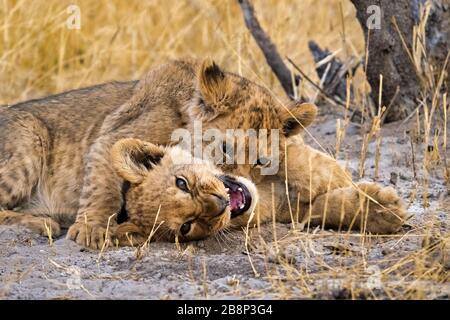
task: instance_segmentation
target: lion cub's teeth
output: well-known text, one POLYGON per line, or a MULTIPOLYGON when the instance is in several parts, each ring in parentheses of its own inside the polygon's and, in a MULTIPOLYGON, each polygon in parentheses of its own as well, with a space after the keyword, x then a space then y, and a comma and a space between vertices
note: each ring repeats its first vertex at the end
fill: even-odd
POLYGON ((226 192, 229 192, 230 189, 229 188, 225 188, 226 192))
POLYGON ((244 204, 241 204, 240 209, 243 209, 244 208, 244 204))
POLYGON ((244 190, 240 187, 239 186, 238 191, 242 192, 244 190))

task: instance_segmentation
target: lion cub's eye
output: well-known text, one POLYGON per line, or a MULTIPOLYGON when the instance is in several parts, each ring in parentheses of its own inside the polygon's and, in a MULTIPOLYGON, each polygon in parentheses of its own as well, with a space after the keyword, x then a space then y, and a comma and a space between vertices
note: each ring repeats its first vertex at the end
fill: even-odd
POLYGON ((191 228, 192 223, 191 222, 187 222, 183 224, 180 228, 180 233, 184 236, 190 232, 191 228))
POLYGON ((263 167, 264 167, 268 165, 269 165, 271 160, 267 158, 263 157, 262 157, 258 159, 257 160, 256 165, 263 167))
POLYGON ((177 177, 176 180, 176 186, 180 189, 186 192, 189 192, 188 184, 185 178, 181 177, 177 177))

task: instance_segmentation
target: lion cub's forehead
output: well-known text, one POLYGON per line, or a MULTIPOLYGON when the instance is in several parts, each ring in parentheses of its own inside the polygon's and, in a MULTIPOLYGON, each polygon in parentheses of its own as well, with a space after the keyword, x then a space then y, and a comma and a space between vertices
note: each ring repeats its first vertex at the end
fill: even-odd
POLYGON ((236 105, 236 109, 234 113, 235 118, 239 120, 238 128, 269 129, 282 129, 282 123, 281 114, 284 108, 282 104, 267 93, 263 92, 262 89, 257 89, 244 93, 245 97, 241 97, 240 101, 236 105))
POLYGON ((217 175, 221 174, 221 170, 214 165, 210 159, 202 159, 195 157, 188 151, 178 146, 174 146, 169 149, 167 153, 168 157, 175 168, 182 168, 190 171, 195 174, 195 173, 206 175, 208 174, 213 175, 217 175))

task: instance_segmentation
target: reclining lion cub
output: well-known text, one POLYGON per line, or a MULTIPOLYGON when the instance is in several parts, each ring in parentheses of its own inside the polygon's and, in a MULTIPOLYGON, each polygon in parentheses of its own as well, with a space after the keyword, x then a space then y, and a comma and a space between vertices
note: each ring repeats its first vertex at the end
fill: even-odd
MULTIPOLYGON (((289 187, 295 189, 290 193, 297 195, 300 191, 299 204, 306 205, 312 204, 329 190, 346 187, 350 184, 348 179, 336 179, 334 173, 336 165, 334 161, 302 144, 292 143, 292 150, 298 149, 298 157, 284 156, 284 145, 314 121, 316 107, 310 104, 294 103, 286 107, 273 98, 266 89, 240 76, 222 71, 214 62, 175 61, 155 68, 141 81, 106 84, 68 92, 42 99, 24 102, 0 110, 0 207, 10 210, 33 202, 40 209, 38 213, 65 216, 77 213, 76 221, 70 228, 68 236, 80 244, 98 247, 105 237, 109 217, 120 210, 123 204, 122 189, 123 180, 112 167, 110 150, 114 143, 123 138, 137 138, 157 144, 168 146, 173 129, 184 128, 193 131, 195 121, 202 121, 202 130, 215 129, 225 135, 227 129, 277 129, 281 131, 279 146, 280 159, 287 159, 289 187), (305 166, 303 154, 304 150, 316 157, 312 163, 314 173, 311 180, 305 166)), ((284 181, 283 170, 276 176, 264 176, 259 173, 264 162, 258 160, 255 164, 225 165, 220 168, 225 172, 249 178, 259 186, 271 186, 272 180, 279 184, 284 181)), ((404 213, 396 197, 387 202, 379 202, 376 197, 371 197, 382 205, 382 211, 391 212, 394 206, 399 213, 381 231, 375 228, 374 232, 394 232, 403 223, 404 213)), ((22 219, 23 215, 8 210, 9 215, 1 220, 5 223, 22 219)), ((343 221, 352 221, 357 213, 352 210, 340 210, 343 221)), ((347 191, 339 189, 335 194, 337 198, 347 196, 347 191)), ((238 216, 242 211, 239 207, 233 216, 238 216)), ((371 232, 370 223, 365 229, 371 232)))
MULTIPOLYGON (((166 241, 173 241, 177 240, 181 242, 203 239, 214 234, 228 225, 233 212, 239 209, 234 195, 227 186, 237 186, 246 190, 251 194, 250 201, 241 214, 250 215, 259 200, 255 185, 245 178, 226 175, 209 161, 197 159, 192 161, 190 153, 177 146, 165 148, 133 138, 119 140, 112 148, 111 153, 112 164, 119 176, 124 179, 122 191, 123 201, 122 208, 117 219, 118 224, 114 221, 107 236, 110 241, 123 245, 132 245, 142 243, 147 240, 166 241)), ((72 232, 86 232, 79 229, 70 229, 68 237, 77 238, 72 232)), ((93 239, 99 246, 103 239, 93 239)))
MULTIPOLYGON (((104 238, 85 238, 94 243, 86 243, 87 246, 99 249, 104 245, 104 241, 108 239, 107 244, 132 245, 144 242, 151 236, 151 240, 179 241, 181 242, 202 239, 212 235, 229 224, 231 213, 236 209, 222 180, 233 181, 251 192, 254 202, 243 213, 248 215, 253 211, 257 201, 256 187, 245 178, 226 176, 210 162, 198 159, 194 164, 183 164, 178 162, 190 158, 190 153, 177 146, 166 148, 136 139, 129 138, 120 140, 113 146, 111 152, 112 166, 124 181, 122 189, 123 202, 121 210, 104 227, 109 229, 104 238)), ((66 216, 58 216, 58 212, 45 212, 39 205, 39 201, 33 201, 22 207, 22 212, 4 211, 0 212, 0 222, 25 226, 39 233, 58 235, 60 231, 60 223, 70 224, 73 220, 75 212, 66 216), (34 215, 26 214, 31 211, 34 215)), ((91 231, 86 223, 85 229, 70 229, 69 236, 75 239, 78 235, 72 232, 84 233, 91 231)), ((53 201, 60 203, 67 199, 55 197, 53 201)), ((63 197, 64 193, 58 195, 63 197)))

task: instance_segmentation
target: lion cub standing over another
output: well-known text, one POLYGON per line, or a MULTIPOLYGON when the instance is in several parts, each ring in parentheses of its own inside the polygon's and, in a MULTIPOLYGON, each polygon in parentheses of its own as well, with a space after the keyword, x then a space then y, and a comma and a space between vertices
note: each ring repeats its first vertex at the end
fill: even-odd
MULTIPOLYGON (((222 71, 214 62, 174 61, 155 68, 141 81, 106 84, 68 92, 38 100, 32 100, 0 110, 0 207, 9 210, 19 207, 28 215, 11 211, 0 222, 9 223, 37 215, 50 216, 71 226, 67 235, 78 243, 96 248, 104 240, 109 218, 120 211, 124 201, 122 190, 124 178, 113 168, 110 150, 117 141, 124 138, 137 138, 161 145, 169 145, 172 132, 180 127, 194 132, 195 121, 201 121, 203 132, 213 128, 225 137, 228 129, 279 130, 278 158, 287 168, 290 195, 298 196, 288 203, 289 219, 284 216, 286 206, 284 169, 274 176, 262 176, 261 171, 271 157, 267 152, 255 163, 221 165, 223 172, 250 179, 257 185, 260 196, 259 221, 268 221, 272 216, 271 191, 273 185, 279 198, 280 214, 277 219, 284 222, 308 217, 331 226, 346 227, 364 227, 367 231, 380 233, 395 232, 403 223, 404 209, 395 191, 382 189, 376 184, 363 185, 373 203, 354 205, 362 196, 334 160, 304 144, 297 135, 315 119, 317 108, 311 104, 292 103, 287 106, 282 105, 264 88, 240 76, 222 71), (369 223, 361 224, 361 217, 369 223), (285 156, 285 145, 289 152, 285 156), (294 213, 297 202, 299 209, 294 213)), ((227 188, 233 192, 232 224, 245 224, 248 220, 249 191, 234 182, 226 180, 227 188)))
MULTIPOLYGON (((118 175, 111 164, 111 147, 121 138, 137 138, 161 145, 170 145, 173 129, 184 128, 193 131, 195 121, 201 121, 203 131, 214 128, 225 136, 227 129, 279 129, 282 133, 279 144, 284 145, 284 139, 297 133, 301 125, 306 126, 310 123, 311 111, 315 111, 315 106, 293 103, 288 110, 274 99, 266 89, 240 76, 222 71, 214 62, 208 60, 202 63, 195 61, 174 61, 154 68, 140 81, 106 84, 68 92, 46 98, 24 102, 0 110, 0 208, 11 210, 20 207, 22 213, 8 211, 9 216, 2 219, 4 224, 25 218, 24 212, 30 215, 50 216, 70 227, 68 236, 80 244, 98 247, 98 241, 90 241, 104 238, 109 217, 120 211, 123 203, 122 190, 123 178, 118 175)), ((228 165, 222 168, 224 172, 249 178, 256 181, 261 180, 259 165, 244 164, 240 165, 228 165)), ((234 209, 234 215, 242 214, 244 209, 239 207, 234 209)))

